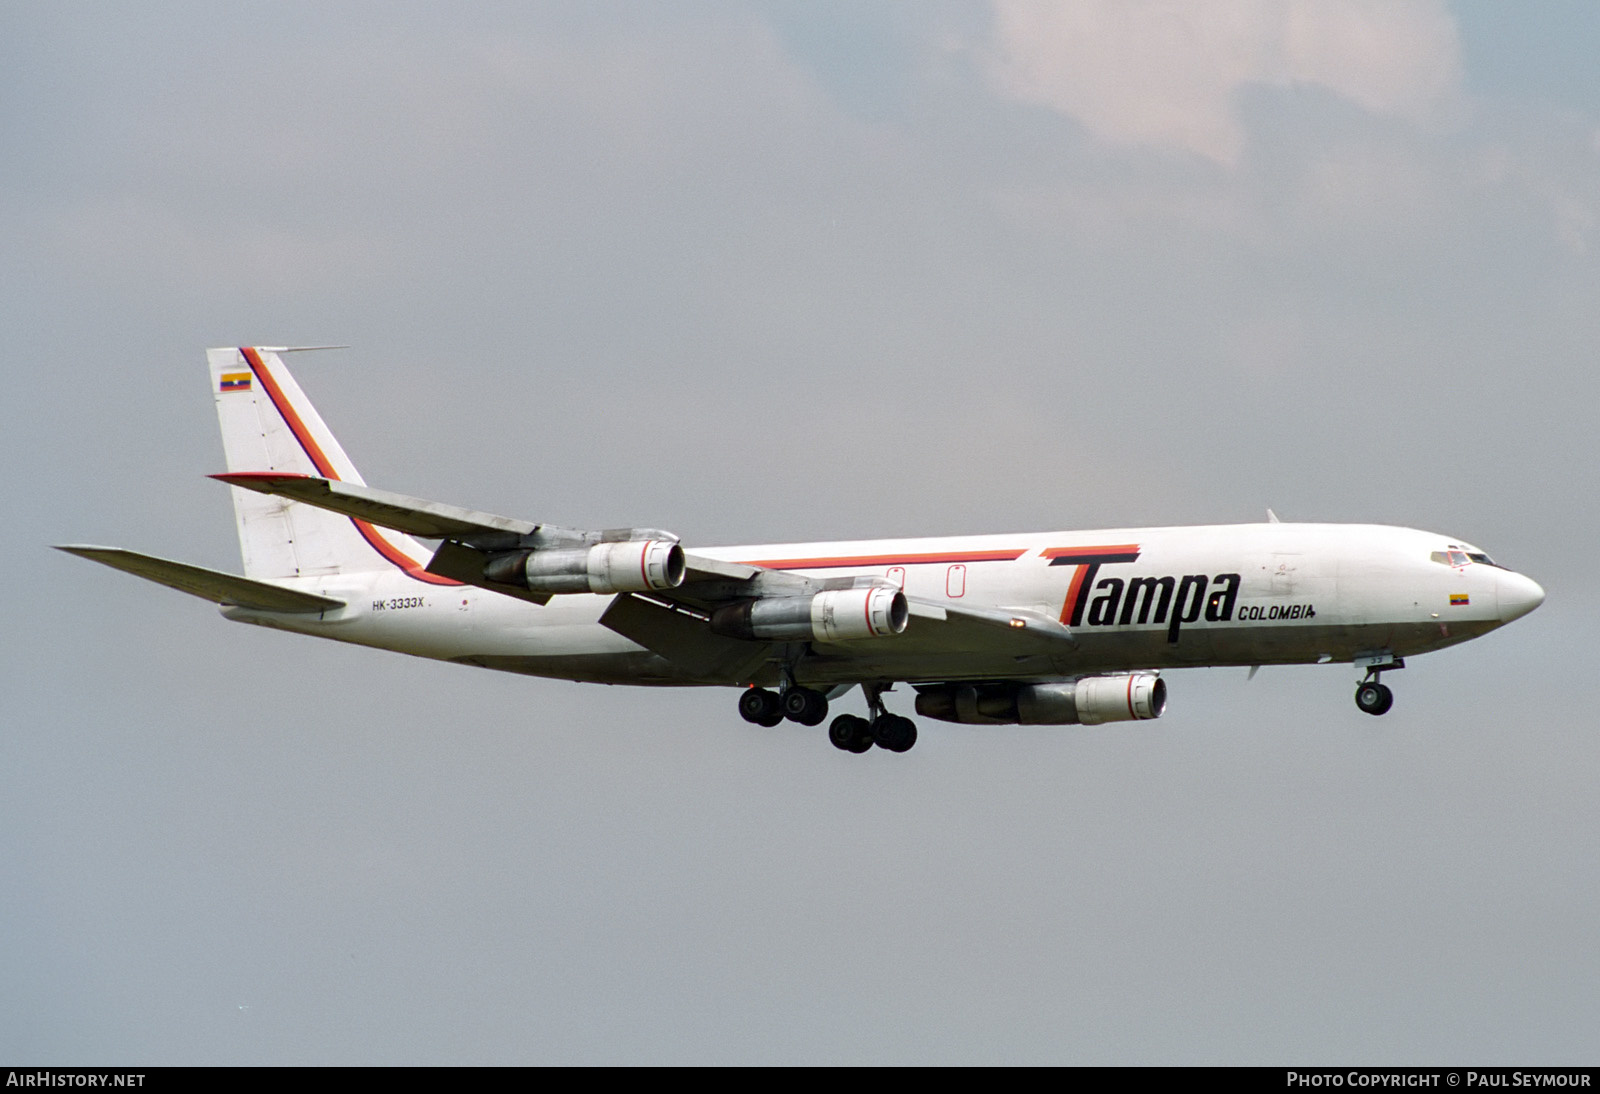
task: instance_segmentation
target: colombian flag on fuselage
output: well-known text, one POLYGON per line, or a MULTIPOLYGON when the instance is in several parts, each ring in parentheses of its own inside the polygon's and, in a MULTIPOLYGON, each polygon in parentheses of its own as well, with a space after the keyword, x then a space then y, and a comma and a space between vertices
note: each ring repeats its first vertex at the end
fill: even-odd
POLYGON ((1469 595, 1464 593, 1452 593, 1450 596, 1450 602, 1451 606, 1464 606, 1469 605, 1469 595))
POLYGON ((252 374, 248 372, 222 374, 220 378, 220 392, 241 391, 250 391, 252 374))

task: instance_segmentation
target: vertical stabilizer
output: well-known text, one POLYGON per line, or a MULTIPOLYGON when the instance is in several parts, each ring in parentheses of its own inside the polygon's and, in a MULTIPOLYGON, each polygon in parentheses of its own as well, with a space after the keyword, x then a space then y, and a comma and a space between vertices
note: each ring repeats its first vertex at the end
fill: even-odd
MULTIPOLYGON (((228 347, 206 351, 229 472, 272 472, 312 476, 365 484, 349 458, 285 366, 278 352, 269 349, 228 347)), ((267 580, 383 570, 394 566, 417 575, 429 552, 409 537, 311 506, 234 487, 232 492, 246 576, 267 580)))

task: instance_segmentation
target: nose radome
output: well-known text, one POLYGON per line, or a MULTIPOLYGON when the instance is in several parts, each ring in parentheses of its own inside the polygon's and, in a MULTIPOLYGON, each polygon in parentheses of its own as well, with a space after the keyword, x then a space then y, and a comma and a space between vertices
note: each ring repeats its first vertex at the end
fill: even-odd
POLYGON ((1535 581, 1521 574, 1509 571, 1502 571, 1497 576, 1497 586, 1499 617, 1502 622, 1510 622, 1532 611, 1542 603, 1546 593, 1535 581))

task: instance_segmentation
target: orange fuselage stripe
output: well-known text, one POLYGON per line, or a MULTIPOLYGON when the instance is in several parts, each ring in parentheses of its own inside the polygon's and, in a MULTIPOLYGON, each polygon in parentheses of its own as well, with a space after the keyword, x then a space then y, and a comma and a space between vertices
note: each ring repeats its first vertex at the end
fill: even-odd
POLYGON ((1014 561, 1026 553, 1026 549, 1004 549, 988 551, 958 552, 937 552, 922 554, 897 554, 823 557, 749 561, 744 564, 772 569, 792 570, 964 563, 991 561, 1014 561))
POLYGON ((1047 548, 1042 553, 1043 557, 1053 560, 1062 558, 1069 559, 1091 556, 1126 554, 1139 554, 1140 544, 1047 548))

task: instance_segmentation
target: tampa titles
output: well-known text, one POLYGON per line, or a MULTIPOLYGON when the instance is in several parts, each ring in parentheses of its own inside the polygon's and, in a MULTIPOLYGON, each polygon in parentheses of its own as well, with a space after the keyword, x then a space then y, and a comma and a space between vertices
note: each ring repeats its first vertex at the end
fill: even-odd
POLYGON ((1043 553, 1052 566, 1076 566, 1063 609, 1061 622, 1072 627, 1167 623, 1168 642, 1176 645, 1182 626, 1203 619, 1209 622, 1232 622, 1242 577, 1239 573, 1129 578, 1109 577, 1096 580, 1101 565, 1134 562, 1140 557, 1139 544, 1100 547, 1050 548, 1043 553))

